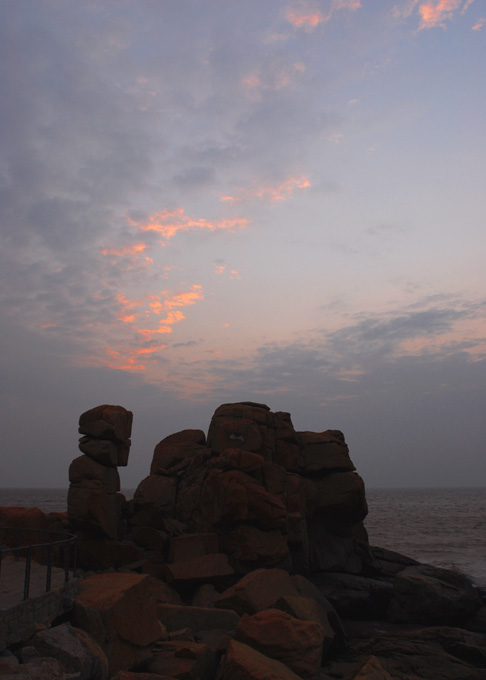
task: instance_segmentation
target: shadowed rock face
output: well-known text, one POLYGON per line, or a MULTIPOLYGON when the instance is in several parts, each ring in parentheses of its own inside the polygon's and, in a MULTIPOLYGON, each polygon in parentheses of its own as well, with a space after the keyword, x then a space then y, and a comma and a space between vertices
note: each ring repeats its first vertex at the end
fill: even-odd
POLYGON ((166 517, 181 521, 190 534, 211 533, 218 535, 219 551, 227 554, 235 571, 242 573, 261 566, 270 567, 278 565, 301 572, 326 569, 359 573, 367 554, 365 533, 361 529, 361 523, 367 513, 364 484, 354 468, 343 434, 335 429, 319 433, 295 431, 289 413, 271 411, 268 406, 250 402, 223 405, 216 409, 209 426, 207 441, 201 430, 185 430, 166 437, 156 446, 149 476, 141 482, 134 496, 134 514, 150 504, 166 517), (359 548, 355 537, 361 536, 359 548))
POLYGON ((115 539, 119 536, 119 523, 123 498, 118 493, 120 489, 120 482, 117 466, 127 466, 128 460, 133 414, 120 406, 102 405, 89 410, 81 415, 79 421, 79 433, 83 435, 80 440, 79 447, 83 454, 73 461, 69 469, 68 516, 71 524, 75 529, 85 531, 91 536, 115 539))

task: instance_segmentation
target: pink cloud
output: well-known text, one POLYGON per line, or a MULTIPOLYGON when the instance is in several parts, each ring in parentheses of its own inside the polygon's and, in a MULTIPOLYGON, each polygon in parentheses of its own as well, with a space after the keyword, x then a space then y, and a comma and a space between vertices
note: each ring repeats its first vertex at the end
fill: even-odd
POLYGON ((291 197, 296 188, 301 189, 310 187, 311 185, 308 179, 304 176, 297 178, 292 177, 275 187, 264 187, 257 192, 256 196, 262 199, 266 198, 272 202, 285 200, 291 197))
POLYGON ((119 249, 110 249, 106 248, 101 251, 103 255, 111 255, 121 257, 128 255, 136 255, 140 253, 143 253, 146 248, 149 247, 146 243, 141 242, 132 245, 123 247, 119 249))
POLYGON ((114 328, 109 327, 105 337, 101 336, 102 349, 97 357, 89 357, 91 363, 104 365, 116 370, 129 371, 146 371, 149 363, 153 364, 157 362, 155 354, 168 347, 159 341, 161 335, 171 335, 175 324, 179 323, 186 318, 182 309, 193 305, 204 298, 202 286, 195 283, 183 292, 164 290, 157 294, 147 295, 131 299, 122 293, 118 294, 115 299, 119 306, 117 319, 119 323, 114 328))
POLYGON ((291 10, 288 10, 286 14, 286 19, 294 26, 298 28, 303 28, 304 30, 311 31, 315 29, 319 24, 327 20, 319 11, 310 12, 308 13, 291 10))
POLYGON ((484 17, 480 17, 472 27, 472 30, 476 31, 480 31, 486 24, 486 18, 484 17))
POLYGON ((329 22, 334 12, 343 10, 352 11, 359 9, 362 5, 360 0, 332 0, 330 9, 326 15, 312 5, 308 5, 305 3, 300 5, 300 9, 287 9, 286 16, 287 21, 297 28, 300 28, 309 32, 313 31, 319 24, 329 22))
MULTIPOLYGON (((460 9, 463 3, 462 0, 438 0, 435 2, 429 2, 421 3, 418 8, 421 19, 420 21, 419 30, 427 28, 433 28, 438 26, 445 27, 445 22, 452 19, 455 12, 460 9)), ((462 10, 465 11, 470 3, 466 3, 462 10)))
POLYGON ((305 175, 298 177, 291 177, 285 180, 281 184, 275 186, 267 185, 257 188, 244 191, 238 196, 229 196, 227 195, 219 197, 221 201, 236 202, 243 200, 251 200, 255 198, 262 200, 268 200, 273 203, 291 198, 296 189, 302 189, 310 187, 311 183, 305 175))
POLYGON ((172 238, 180 232, 186 232, 191 230, 206 229, 212 231, 221 230, 232 231, 239 229, 245 228, 249 225, 249 220, 245 218, 237 218, 231 219, 223 218, 219 220, 208 220, 204 218, 193 218, 186 214, 183 208, 181 207, 173 211, 165 210, 150 215, 147 220, 136 220, 129 217, 125 216, 130 225, 137 227, 141 232, 155 232, 159 234, 166 240, 172 238))

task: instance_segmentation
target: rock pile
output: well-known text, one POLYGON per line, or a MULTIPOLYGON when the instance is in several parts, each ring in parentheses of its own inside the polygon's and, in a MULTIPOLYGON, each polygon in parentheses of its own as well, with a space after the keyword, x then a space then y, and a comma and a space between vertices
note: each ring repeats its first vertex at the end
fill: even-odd
POLYGON ((84 533, 84 537, 103 537, 116 540, 119 534, 119 524, 121 519, 123 498, 120 493, 120 481, 117 466, 127 466, 130 446, 130 440, 133 414, 122 407, 104 405, 92 409, 82 414, 79 420, 79 432, 83 435, 79 443, 79 448, 84 454, 73 461, 69 469, 68 518, 73 528, 84 533))
MULTIPOLYGON (((133 515, 147 514, 150 506, 154 515, 179 521, 184 525, 186 552, 198 559, 194 569, 201 572, 204 557, 219 568, 219 574, 242 573, 260 566, 271 567, 279 565, 302 573, 323 570, 335 570, 360 574, 366 560, 370 560, 366 535, 361 524, 367 513, 364 485, 351 460, 343 434, 332 429, 321 433, 295 431, 288 413, 274 413, 265 405, 246 402, 223 405, 217 409, 210 423, 208 437, 201 430, 186 430, 165 438, 155 448, 149 476, 141 482, 135 493, 133 504, 133 515)), ((170 570, 174 579, 183 579, 179 556, 170 570)), ((184 578, 189 575, 187 563, 184 578)), ((137 541, 137 532, 131 538, 137 541)))

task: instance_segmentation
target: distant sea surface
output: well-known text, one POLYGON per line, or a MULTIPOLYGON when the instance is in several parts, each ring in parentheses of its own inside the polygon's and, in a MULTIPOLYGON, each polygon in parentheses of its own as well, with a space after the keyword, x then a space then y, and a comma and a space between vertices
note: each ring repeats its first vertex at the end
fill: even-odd
MULTIPOLYGON (((371 544, 399 552, 419 561, 446 568, 458 569, 473 578, 478 585, 486 586, 486 488, 436 488, 432 489, 367 489, 366 494, 370 513, 365 521, 371 544)), ((38 507, 45 512, 66 511, 67 489, 0 489, 0 506, 38 507)), ((122 490, 126 497, 131 498, 134 490, 122 490)))

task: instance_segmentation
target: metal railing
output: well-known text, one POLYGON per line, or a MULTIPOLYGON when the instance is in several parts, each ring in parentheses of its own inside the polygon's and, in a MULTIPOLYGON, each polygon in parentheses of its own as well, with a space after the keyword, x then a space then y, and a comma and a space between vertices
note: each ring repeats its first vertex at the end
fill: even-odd
POLYGON ((51 588, 52 572, 53 567, 64 569, 64 584, 68 583, 70 576, 70 571, 74 572, 76 565, 76 535, 67 532, 47 530, 0 526, 0 581, 2 570, 2 561, 10 556, 17 562, 25 561, 23 600, 29 599, 32 561, 38 563, 46 567, 45 592, 49 592, 51 588))

